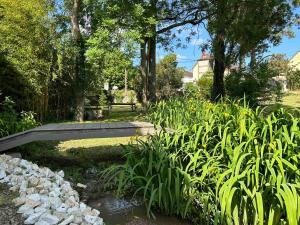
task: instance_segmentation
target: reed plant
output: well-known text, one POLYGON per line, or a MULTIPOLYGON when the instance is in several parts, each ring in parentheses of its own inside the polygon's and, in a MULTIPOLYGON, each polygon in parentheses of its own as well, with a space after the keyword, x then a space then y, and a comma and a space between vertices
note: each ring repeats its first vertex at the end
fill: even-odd
POLYGON ((271 113, 266 116, 262 108, 251 109, 245 101, 239 102, 224 101, 214 104, 210 102, 191 99, 183 99, 157 103, 148 119, 157 126, 163 128, 161 132, 151 137, 146 141, 140 141, 138 145, 127 146, 126 164, 112 168, 106 171, 107 177, 117 180, 119 193, 134 190, 134 195, 141 196, 146 203, 148 215, 152 215, 154 209, 191 219, 195 224, 266 224, 270 225, 283 224, 295 225, 300 223, 300 185, 299 181, 300 151, 300 119, 282 109, 271 113))

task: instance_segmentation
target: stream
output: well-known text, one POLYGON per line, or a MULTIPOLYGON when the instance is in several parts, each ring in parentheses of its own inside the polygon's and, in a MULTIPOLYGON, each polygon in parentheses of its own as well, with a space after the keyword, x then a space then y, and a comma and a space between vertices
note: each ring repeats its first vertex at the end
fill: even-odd
POLYGON ((103 218, 106 225, 188 225, 190 224, 175 217, 166 216, 155 212, 156 219, 149 219, 146 214, 146 210, 145 206, 137 201, 123 198, 116 198, 113 194, 108 192, 97 198, 92 199, 88 200, 87 204, 93 208, 97 209, 101 212, 100 216, 103 218))

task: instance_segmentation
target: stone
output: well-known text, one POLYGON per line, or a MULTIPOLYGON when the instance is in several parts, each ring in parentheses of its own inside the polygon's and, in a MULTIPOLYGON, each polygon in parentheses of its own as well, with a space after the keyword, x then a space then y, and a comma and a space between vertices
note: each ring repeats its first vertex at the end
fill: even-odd
POLYGON ((81 224, 83 221, 83 220, 81 216, 76 216, 76 214, 73 222, 77 224, 81 224))
POLYGON ((27 198, 34 201, 40 201, 41 199, 40 195, 38 194, 32 194, 27 197, 27 198))
POLYGON ((23 205, 19 208, 17 212, 19 213, 23 213, 22 214, 28 211, 30 212, 34 212, 32 207, 28 205, 25 204, 23 205))
POLYGON ((41 216, 39 221, 41 221, 45 222, 50 225, 54 225, 58 223, 59 222, 59 218, 53 215, 49 214, 45 214, 41 216))
POLYGON ((21 192, 25 192, 28 186, 28 181, 24 180, 24 182, 23 180, 20 186, 20 190, 21 192))
POLYGON ((35 225, 48 225, 50 224, 44 221, 39 221, 34 224, 35 225))
POLYGON ((98 218, 97 216, 85 215, 84 217, 85 221, 92 224, 96 223, 96 222, 98 218))
POLYGON ((64 203, 63 203, 59 206, 61 207, 56 208, 56 211, 61 212, 66 212, 68 208, 68 206, 64 203))
POLYGON ((45 204, 41 205, 35 208, 34 211, 36 213, 40 213, 38 212, 43 213, 44 213, 49 209, 49 205, 47 208, 47 205, 43 205, 45 204))
MULTIPOLYGON (((87 224, 99 225, 103 225, 103 220, 99 217, 100 213, 99 211, 88 206, 80 201, 78 192, 73 189, 70 182, 63 180, 64 172, 62 171, 55 173, 48 168, 41 168, 37 165, 22 159, 14 158, 4 155, 0 155, 0 183, 6 183, 11 187, 10 190, 19 191, 19 197, 14 199, 13 202, 19 208, 18 211, 25 220, 24 224, 47 225, 55 225, 59 223, 62 225, 66 225, 70 224, 75 225, 89 225, 87 224)), ((78 182, 77 187, 85 189, 88 186, 78 182)))
POLYGON ((8 189, 11 191, 16 192, 18 189, 18 187, 16 186, 14 186, 8 189))
POLYGON ((100 214, 100 212, 98 210, 94 209, 92 209, 91 214, 91 215, 95 216, 99 216, 100 214))
POLYGON ((26 199, 26 200, 25 204, 31 206, 29 207, 34 208, 40 205, 42 203, 39 201, 35 201, 30 199, 26 199))
POLYGON ((85 203, 80 203, 80 205, 79 206, 81 211, 84 211, 87 207, 85 203))
POLYGON ((85 189, 87 188, 87 185, 81 184, 82 183, 77 183, 77 187, 85 189))
POLYGON ((24 222, 26 224, 35 224, 39 219, 42 214, 42 212, 38 212, 38 213, 31 214, 24 222))
POLYGON ((57 174, 63 178, 64 176, 64 171, 62 170, 57 173, 57 174))
POLYGON ((69 216, 67 219, 66 219, 60 223, 58 224, 61 225, 67 225, 71 223, 74 219, 74 215, 69 216))
POLYGON ((14 199, 13 198, 13 203, 14 203, 16 207, 17 205, 17 207, 22 205, 25 204, 26 200, 26 198, 24 197, 18 197, 14 199))

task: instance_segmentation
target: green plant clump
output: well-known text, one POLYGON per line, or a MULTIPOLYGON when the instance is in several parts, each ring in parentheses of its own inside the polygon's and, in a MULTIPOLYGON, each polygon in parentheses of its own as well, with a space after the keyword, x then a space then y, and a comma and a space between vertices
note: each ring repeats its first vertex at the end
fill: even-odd
POLYGON ((6 97, 4 101, 0 104, 0 138, 4 136, 5 136, 30 129, 38 125, 34 117, 34 113, 30 112, 27 112, 23 111, 19 113, 15 110, 15 103, 8 97, 6 97))
POLYGON ((147 205, 147 211, 150 216, 154 209, 191 219, 195 224, 283 224, 296 225, 300 223, 300 173, 298 169, 300 160, 300 123, 299 119, 281 109, 266 116, 262 108, 251 109, 246 103, 225 101, 215 104, 205 101, 190 100, 184 99, 158 103, 150 116, 150 120, 163 129, 159 134, 150 137, 148 141, 142 141, 137 145, 127 147, 127 161, 125 165, 113 167, 106 171, 106 176, 117 181, 119 194, 133 189, 136 195, 141 196, 147 205))

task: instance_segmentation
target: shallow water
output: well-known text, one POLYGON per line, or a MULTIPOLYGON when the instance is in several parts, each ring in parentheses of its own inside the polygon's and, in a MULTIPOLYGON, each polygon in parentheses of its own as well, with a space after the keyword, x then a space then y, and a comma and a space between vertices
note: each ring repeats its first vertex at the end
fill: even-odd
POLYGON ((146 210, 145 206, 139 203, 138 201, 121 198, 122 199, 115 197, 113 194, 107 193, 102 196, 88 201, 88 205, 99 210, 101 213, 101 217, 103 218, 106 225, 188 225, 190 224, 177 218, 168 216, 162 215, 158 213, 155 213, 156 219, 149 219, 146 214, 146 210))

